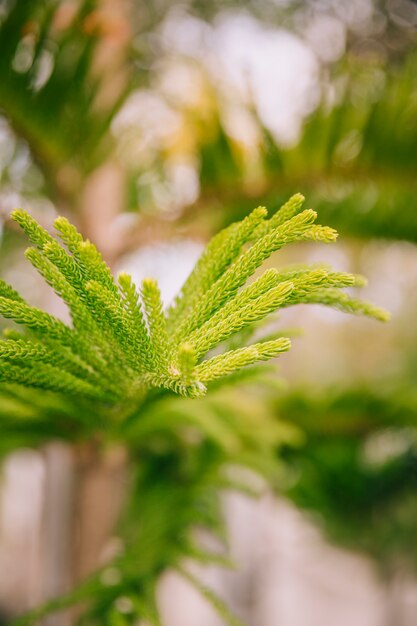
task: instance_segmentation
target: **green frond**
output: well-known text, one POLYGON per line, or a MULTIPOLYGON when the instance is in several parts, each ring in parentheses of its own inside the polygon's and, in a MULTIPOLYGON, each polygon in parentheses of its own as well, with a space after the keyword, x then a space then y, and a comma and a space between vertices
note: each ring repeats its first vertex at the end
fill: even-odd
MULTIPOLYGON (((83 335, 89 334, 90 340, 94 340, 98 351, 109 357, 111 353, 111 349, 118 353, 118 346, 113 344, 110 348, 102 337, 103 332, 98 327, 97 322, 94 318, 97 314, 97 302, 92 303, 87 297, 90 292, 88 284, 84 287, 84 297, 81 297, 80 291, 73 288, 72 283, 73 274, 66 272, 69 277, 69 282, 66 278, 48 258, 44 257, 40 251, 30 247, 26 252, 26 256, 46 281, 63 300, 68 306, 70 310, 75 330, 82 330, 83 335)), ((72 333, 72 339, 71 346, 82 352, 83 357, 86 351, 90 353, 86 360, 91 361, 91 357, 94 359, 89 349, 85 350, 81 347, 84 342, 82 337, 77 337, 76 333, 72 333)), ((100 314, 97 319, 101 320, 100 314)), ((106 327, 105 332, 109 329, 106 327)))
POLYGON ((31 329, 41 334, 44 334, 62 341, 64 343, 66 342, 71 343, 71 331, 65 324, 53 316, 27 304, 23 301, 17 301, 2 297, 0 297, 0 313, 3 317, 14 320, 17 324, 22 324, 31 329))
POLYGON ((251 347, 256 348, 257 353, 257 357, 256 361, 265 361, 278 356, 284 352, 288 351, 291 347, 291 341, 286 337, 282 337, 267 341, 263 341, 251 347))
POLYGON ((213 285, 198 301, 190 311, 183 322, 175 333, 175 339, 180 340, 186 337, 203 323, 209 319, 211 315, 237 293, 238 289, 243 286, 256 270, 272 253, 278 250, 288 243, 299 240, 309 228, 316 218, 316 213, 311 210, 306 210, 260 238, 247 250, 242 253, 228 268, 213 285))
POLYGON ((107 357, 110 361, 115 359, 119 361, 119 368, 125 370, 126 374, 134 374, 128 370, 132 368, 138 371, 143 367, 138 357, 134 350, 129 326, 125 318, 123 308, 117 303, 113 302, 112 294, 106 290, 97 281, 91 280, 86 284, 86 290, 90 297, 92 315, 99 326, 107 342, 107 357), (113 359, 108 352, 109 348, 114 350, 113 359))
POLYGON ((20 295, 20 294, 4 281, 0 278, 0 297, 2 297, 6 299, 18 302, 24 302, 23 298, 20 295))
POLYGON ((27 360, 25 359, 42 360, 48 357, 49 352, 47 348, 41 344, 30 341, 19 339, 12 341, 0 341, 0 359, 20 359, 27 360))
POLYGON ((40 226, 32 216, 22 209, 16 209, 11 214, 12 219, 22 228, 31 243, 40 248, 53 241, 52 237, 44 228, 40 226))
POLYGON ((299 213, 305 201, 305 197, 300 193, 296 193, 274 214, 270 220, 270 225, 272 228, 276 228, 293 217, 298 213, 299 213))
POLYGON ((354 286, 358 279, 356 275, 340 272, 330 272, 323 270, 314 270, 312 271, 306 271, 297 277, 294 277, 292 281, 294 286, 292 293, 285 305, 286 306, 299 303, 308 294, 322 288, 342 288, 354 286))
POLYGON ((253 300, 249 300, 249 302, 240 308, 239 303, 231 302, 226 315, 223 315, 223 310, 218 311, 213 317, 200 328, 189 335, 189 341, 194 348, 198 356, 202 356, 209 350, 229 337, 247 326, 262 320, 281 306, 289 296, 294 288, 294 284, 290 282, 284 282, 270 289, 253 300))
POLYGON ((308 295, 299 302, 315 304, 321 304, 335 308, 343 312, 358 315, 364 315, 375 319, 379 321, 387 322, 390 318, 390 313, 381 308, 355 298, 346 293, 333 289, 319 290, 308 295))
POLYGON ((206 248, 189 277, 183 286, 180 294, 175 301, 174 305, 170 310, 168 316, 170 323, 177 322, 186 309, 192 308, 198 301, 201 295, 205 293, 222 274, 225 270, 238 256, 241 252, 243 245, 249 241, 264 221, 267 214, 265 207, 258 207, 239 223, 235 223, 222 231, 213 238, 206 248))
POLYGON ((72 287, 61 273, 49 259, 42 255, 40 251, 34 248, 28 248, 25 253, 26 258, 30 261, 44 279, 46 283, 52 287, 57 295, 60 296, 69 307, 75 319, 80 318, 84 324, 87 322, 84 305, 80 300, 78 296, 72 287))
POLYGON ((66 279, 78 293, 81 299, 85 299, 85 295, 83 291, 84 275, 79 265, 73 257, 67 253, 64 249, 56 240, 53 240, 43 246, 42 251, 45 257, 54 265, 55 265, 66 279))
POLYGON ((67 247, 70 252, 75 255, 78 250, 79 246, 83 243, 83 239, 82 235, 78 232, 75 226, 71 224, 67 218, 60 216, 54 222, 54 226, 59 234, 60 238, 67 247))
POLYGON ((13 217, 26 233, 34 246, 26 251, 26 257, 67 305, 71 313, 72 328, 49 314, 27 304, 12 287, 0 281, 0 314, 26 327, 28 335, 10 331, 0 345, 1 380, 101 401, 111 407, 115 416, 140 403, 152 389, 164 389, 186 397, 197 398, 206 394, 206 383, 233 375, 242 368, 273 358, 290 348, 289 340, 279 332, 270 333, 270 339, 250 345, 245 345, 268 316, 282 308, 305 302, 320 302, 347 311, 386 320, 387 314, 340 291, 344 287, 361 286, 365 281, 356 275, 332 271, 328 268, 299 266, 281 270, 269 269, 251 283, 246 283, 269 256, 287 244, 301 240, 334 241, 336 234, 332 229, 314 224, 317 215, 312 209, 301 210, 303 198, 300 194, 294 196, 268 221, 263 206, 256 209, 240 223, 233 224, 220 233, 209 243, 174 304, 165 316, 158 284, 152 279, 143 280, 140 292, 127 274, 121 274, 116 285, 107 265, 94 245, 88 241, 64 217, 56 218, 55 225, 63 246, 23 210, 14 211, 13 217), (239 334, 239 342, 234 346, 221 346, 223 353, 204 359, 208 352, 239 334))
POLYGON ((42 342, 31 339, 24 338, 19 334, 14 334, 7 333, 8 341, 0 341, 0 360, 6 360, 21 362, 28 362, 32 364, 37 361, 41 361, 47 363, 81 378, 96 382, 97 376, 94 372, 93 368, 76 355, 68 348, 52 342, 42 342))
POLYGON ((202 363, 195 368, 195 374, 199 380, 205 383, 209 382, 215 379, 227 376, 243 367, 254 364, 259 361, 269 360, 290 349, 291 343, 289 339, 285 338, 280 338, 275 340, 259 343, 218 355, 202 363))
POLYGON ((91 279, 96 281, 111 292, 117 294, 117 288, 113 279, 110 269, 104 261, 102 255, 92 243, 87 240, 80 243, 74 255, 79 261, 82 266, 86 268, 91 279))
POLYGON ((138 351, 138 357, 144 365, 146 369, 151 369, 151 354, 150 339, 148 334, 140 300, 140 296, 132 279, 127 273, 121 273, 118 278, 119 286, 122 296, 122 304, 130 323, 135 338, 138 351))
POLYGON ((73 395, 79 395, 95 399, 99 399, 105 401, 111 399, 111 395, 86 381, 71 374, 48 363, 37 362, 33 364, 29 362, 19 366, 8 362, 0 361, 0 382, 13 383, 47 390, 56 391, 73 395))
POLYGON ((193 378, 194 369, 197 361, 196 355, 195 351, 193 347, 190 343, 184 343, 179 347, 177 357, 177 363, 179 372, 182 378, 186 384, 190 384, 193 378))
POLYGON ((315 225, 309 229, 302 234, 300 238, 302 240, 310 240, 318 242, 327 243, 333 243, 337 240, 338 234, 336 230, 332 228, 325 226, 315 225))
POLYGON ((102 255, 90 241, 84 240, 81 234, 77 230, 66 218, 59 217, 55 220, 54 225, 60 237, 81 267, 87 280, 94 280, 116 294, 117 290, 110 269, 104 261, 102 255))
POLYGON ((160 292, 157 283, 151 278, 143 280, 142 285, 141 292, 146 318, 149 333, 151 358, 155 366, 156 371, 166 371, 168 363, 168 352, 169 343, 166 320, 163 311, 163 305, 160 292))
POLYGON ((200 381, 192 381, 190 384, 182 379, 180 370, 176 370, 175 366, 169 366, 168 373, 166 374, 152 373, 143 373, 143 381, 150 387, 167 389, 177 394, 185 397, 198 398, 203 396, 206 394, 207 390, 206 386, 200 381))
POLYGON ((292 196, 285 204, 281 206, 275 214, 270 218, 269 222, 261 225, 257 228, 256 235, 259 237, 263 235, 272 228, 276 228, 296 215, 301 209, 305 201, 305 197, 302 194, 298 193, 292 196))

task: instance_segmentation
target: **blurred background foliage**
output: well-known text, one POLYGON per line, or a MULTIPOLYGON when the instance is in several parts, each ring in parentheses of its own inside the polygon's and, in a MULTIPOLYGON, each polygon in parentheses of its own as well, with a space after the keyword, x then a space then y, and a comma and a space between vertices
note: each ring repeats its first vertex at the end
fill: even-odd
POLYGON ((123 3, 65 2, 3 3, 1 30, 2 45, 0 105, 3 111, 3 193, 22 191, 22 196, 42 195, 68 210, 78 210, 82 190, 90 173, 108 158, 117 159, 124 168, 125 209, 172 219, 201 220, 200 212, 211 212, 211 228, 218 227, 213 214, 218 208, 220 223, 237 218, 260 200, 275 209, 290 190, 302 187, 324 216, 354 235, 413 239, 416 226, 410 204, 415 189, 416 99, 415 8, 412 2, 352 2, 349 7, 330 1, 320 2, 254 3, 226 3, 149 3, 139 8, 123 3), (279 61, 288 45, 291 62, 279 61), (246 37, 250 45, 241 46, 246 37))
MULTIPOLYGON (((57 302, 20 263, 23 242, 9 221, 9 211, 17 205, 29 207, 39 220, 48 225, 56 213, 68 215, 103 251, 112 267, 148 271, 150 255, 154 271, 180 287, 175 268, 189 267, 199 248, 197 243, 262 203, 274 212, 290 194, 300 190, 319 213, 320 221, 337 228, 342 236, 338 250, 321 254, 303 244, 304 257, 314 262, 320 258, 370 278, 366 296, 394 312, 391 328, 381 330, 362 320, 342 320, 334 314, 317 310, 307 320, 303 310, 282 317, 289 327, 305 326, 306 333, 283 366, 283 373, 291 386, 266 389, 256 382, 256 403, 245 406, 233 390, 218 390, 210 399, 189 403, 162 398, 149 405, 141 423, 145 433, 129 432, 137 447, 139 486, 147 479, 144 459, 177 467, 179 449, 182 463, 200 463, 218 469, 220 449, 226 455, 255 441, 253 468, 267 475, 279 468, 276 489, 309 513, 335 543, 370 554, 387 577, 402 567, 415 572, 417 445, 415 378, 417 368, 416 301, 417 183, 417 4, 411 0, 293 0, 229 2, 155 1, 140 3, 81 0, 16 2, 6 0, 0 4, 0 265, 2 274, 36 304, 45 303, 56 313, 57 302), (153 427, 172 418, 171 423, 182 427, 163 437, 154 432, 142 450, 147 423, 153 427), (206 438, 197 443, 192 426, 196 419, 206 438), (183 257, 172 260, 172 240, 183 248, 183 257), (270 424, 264 415, 277 415, 277 432, 270 424), (258 421, 253 441, 253 415, 258 421), (208 452, 215 441, 217 453, 208 452)), ((2 422, 1 454, 26 446, 41 446, 53 437, 73 440, 84 407, 63 405, 59 398, 3 388, 0 411, 2 422), (50 416, 60 414, 52 433, 50 416)), ((174 503, 170 507, 192 511, 195 503, 174 503)), ((172 483, 165 489, 181 499, 172 483)), ((290 263, 299 252, 285 254, 290 263)), ((156 558, 151 568, 164 569, 156 558)), ((157 470, 162 480, 172 474, 157 470)))
POLYGON ((356 387, 339 391, 332 390, 319 394, 304 389, 289 394, 279 401, 280 413, 288 416, 309 435, 305 445, 285 452, 293 473, 288 485, 288 495, 299 506, 313 514, 313 519, 325 528, 332 540, 351 549, 359 550, 371 555, 379 565, 384 578, 388 579, 399 569, 415 574, 417 563, 415 549, 415 515, 416 511, 415 484, 417 476, 416 453, 416 395, 409 390, 383 391, 366 387, 356 387))

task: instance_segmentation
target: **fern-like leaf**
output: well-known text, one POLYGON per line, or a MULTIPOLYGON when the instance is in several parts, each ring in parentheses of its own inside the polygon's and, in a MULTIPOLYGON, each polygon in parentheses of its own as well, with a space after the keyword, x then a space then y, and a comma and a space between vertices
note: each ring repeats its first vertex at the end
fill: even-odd
POLYGON ((54 220, 59 239, 45 230, 28 214, 21 210, 14 211, 12 217, 22 228, 34 247, 27 249, 26 256, 44 279, 66 303, 71 313, 72 326, 26 303, 10 285, 0 281, 0 313, 25 327, 26 331, 16 337, 12 333, 0 345, 0 381, 35 387, 97 400, 114 408, 138 402, 153 388, 169 390, 180 395, 197 397, 205 394, 207 383, 232 374, 245 366, 273 358, 290 348, 289 340, 281 336, 251 345, 239 345, 228 351, 224 342, 232 337, 245 338, 245 329, 256 328, 268 316, 281 308, 304 302, 321 303, 347 311, 386 320, 386 313, 341 291, 343 287, 359 286, 364 283, 360 277, 323 268, 269 269, 247 286, 247 281, 270 255, 289 243, 306 240, 333 242, 337 236, 333 229, 315 224, 316 214, 312 209, 302 210, 303 197, 297 193, 268 221, 265 208, 260 207, 239 223, 233 224, 213 238, 170 309, 165 314, 157 282, 150 278, 144 280, 139 291, 129 275, 122 274, 116 282, 98 250, 63 217, 54 220), (216 346, 221 346, 220 354, 204 356, 216 346))

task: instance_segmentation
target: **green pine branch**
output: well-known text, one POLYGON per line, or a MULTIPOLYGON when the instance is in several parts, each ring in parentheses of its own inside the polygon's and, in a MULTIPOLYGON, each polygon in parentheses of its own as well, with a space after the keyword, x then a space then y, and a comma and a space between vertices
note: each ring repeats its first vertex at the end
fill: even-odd
POLYGON ((265 208, 257 208, 249 216, 216 235, 208 245, 171 308, 165 314, 158 284, 152 279, 144 280, 139 290, 129 275, 121 274, 116 282, 101 255, 92 243, 85 240, 72 224, 60 216, 55 222, 57 237, 52 236, 24 211, 16 209, 11 216, 25 232, 33 246, 27 250, 26 257, 66 304, 71 312, 72 325, 68 325, 53 316, 26 303, 13 288, 2 281, 0 285, 0 314, 23 326, 23 333, 10 332, 0 346, 0 381, 96 399, 113 406, 140 398, 153 388, 165 389, 184 396, 195 397, 206 394, 206 383, 231 375, 243 367, 275 357, 291 348, 289 340, 281 337, 247 346, 239 345, 229 352, 224 342, 234 336, 244 338, 243 330, 254 327, 281 308, 304 302, 319 303, 385 320, 386 312, 343 293, 342 288, 363 285, 363 278, 322 267, 300 267, 281 270, 269 269, 252 282, 247 282, 270 255, 287 244, 305 240, 333 242, 337 235, 333 229, 315 224, 316 212, 302 209, 303 196, 296 194, 268 221, 265 208), (207 354, 218 345, 222 352, 214 356, 207 354))

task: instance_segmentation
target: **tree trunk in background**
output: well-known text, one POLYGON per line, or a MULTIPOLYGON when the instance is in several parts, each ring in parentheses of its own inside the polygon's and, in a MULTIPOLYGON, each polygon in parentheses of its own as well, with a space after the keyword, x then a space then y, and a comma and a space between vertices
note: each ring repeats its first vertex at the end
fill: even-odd
POLYGON ((386 617, 385 626, 404 626, 401 602, 401 580, 397 577, 395 573, 392 573, 387 575, 384 586, 385 586, 385 597, 386 617))
MULTIPOLYGON (((72 535, 73 530, 75 463, 73 450, 70 446, 55 441, 44 448, 45 473, 43 519, 43 530, 41 542, 41 552, 42 556, 39 594, 43 602, 47 601, 69 591, 72 584, 72 578, 71 574, 73 557, 73 550, 72 535)), ((70 617, 67 612, 48 617, 43 620, 45 626, 70 626, 70 617)))
POLYGON ((121 447, 115 447, 102 451, 92 443, 81 448, 77 451, 76 474, 76 497, 73 544, 74 548, 73 561, 73 577, 75 582, 82 580, 94 571, 106 558, 105 549, 115 530, 125 497, 128 484, 127 457, 125 450, 121 447))
MULTIPOLYGON (((117 525, 128 485, 127 458, 124 448, 114 447, 104 451, 93 442, 75 448, 56 442, 47 446, 44 451, 45 467, 43 530, 41 553, 41 574, 38 581, 39 588, 36 594, 42 603, 66 593, 95 570, 106 557, 112 556, 107 548, 117 525)), ((77 609, 56 614, 43 619, 43 626, 70 626, 79 613, 77 609)))

